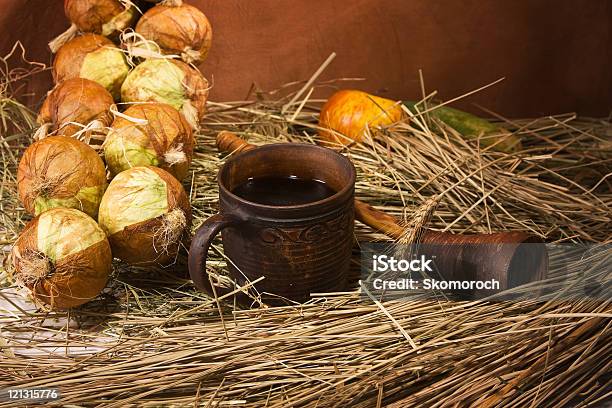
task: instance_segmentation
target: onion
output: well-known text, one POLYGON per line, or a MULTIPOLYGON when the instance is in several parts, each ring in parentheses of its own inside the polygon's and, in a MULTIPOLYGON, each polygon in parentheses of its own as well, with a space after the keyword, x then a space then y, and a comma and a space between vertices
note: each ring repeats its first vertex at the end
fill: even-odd
POLYGON ((114 46, 112 42, 105 37, 92 33, 79 36, 64 44, 58 51, 53 64, 53 75, 56 83, 73 78, 84 78, 94 81, 103 86, 111 93, 117 101, 120 97, 121 85, 125 79, 130 69, 123 52, 114 46))
POLYGON ((182 0, 143 0, 146 2, 152 3, 156 3, 167 6, 176 7, 182 6, 185 2, 182 0))
POLYGON ((25 208, 30 214, 37 215, 52 208, 61 207, 78 209, 93 217, 97 215, 100 202, 107 185, 106 180, 106 171, 102 160, 93 148, 75 139, 63 136, 53 136, 34 143, 27 148, 19 164, 17 175, 18 193, 20 199, 25 208))
POLYGON ((135 31, 147 40, 155 42, 163 54, 180 56, 182 60, 188 63, 196 63, 201 62, 206 58, 212 42, 212 28, 206 16, 197 8, 187 4, 177 6, 159 5, 148 10, 138 22, 135 31))
POLYGON ((369 129, 380 126, 389 125, 401 120, 403 115, 402 107, 392 100, 376 96, 357 90, 341 90, 331 96, 321 110, 319 124, 321 128, 318 133, 324 144, 345 145, 363 141, 369 129), (330 129, 339 133, 339 135, 324 129, 330 129))
POLYGON ((56 132, 66 136, 78 136, 83 135, 88 142, 93 130, 109 126, 112 121, 110 109, 114 102, 110 93, 102 86, 90 80, 81 78, 73 78, 60 83, 49 93, 40 110, 37 121, 42 126, 35 138, 40 139, 46 136, 48 132, 56 132))
POLYGON ((168 59, 147 59, 129 73, 121 88, 122 102, 158 102, 168 104, 182 113, 193 128, 197 128, 200 121, 204 117, 209 89, 208 82, 199 71, 181 61, 168 59))
POLYGON ((60 47, 73 38, 79 31, 83 32, 100 34, 106 37, 116 38, 124 30, 132 25, 136 19, 137 15, 137 10, 131 0, 64 0, 64 9, 66 16, 72 24, 68 30, 61 34, 49 43, 50 50, 55 53, 60 47))
POLYGON ((97 296, 105 286, 111 271, 112 256, 109 243, 104 233, 92 218, 75 209, 56 208, 43 213, 28 223, 13 247, 12 257, 15 270, 13 276, 18 284, 29 289, 33 298, 37 303, 45 305, 52 309, 65 309, 81 305, 97 296))
POLYGON ((114 256, 130 264, 143 266, 160 265, 164 266, 173 262, 176 257, 182 240, 188 232, 191 221, 191 210, 188 198, 181 184, 169 173, 159 168, 158 167, 134 167, 118 174, 111 182, 102 200, 98 218, 100 226, 108 235, 114 256))
POLYGON ((169 105, 157 103, 145 103, 131 106, 120 116, 115 119, 104 143, 104 156, 110 171, 113 176, 127 169, 137 166, 157 166, 167 171, 180 181, 187 176, 192 157, 195 142, 192 131, 182 114, 169 105))

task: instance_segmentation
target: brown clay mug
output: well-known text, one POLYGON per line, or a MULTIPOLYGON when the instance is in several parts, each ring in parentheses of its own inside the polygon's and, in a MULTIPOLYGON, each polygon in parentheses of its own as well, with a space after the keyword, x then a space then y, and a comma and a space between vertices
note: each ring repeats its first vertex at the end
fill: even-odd
MULTIPOLYGON (((353 242, 355 169, 350 160, 330 149, 306 144, 271 144, 242 153, 228 160, 220 170, 218 176, 220 213, 207 219, 197 231, 191 245, 189 255, 189 271, 196 287, 213 294, 213 288, 206 270, 207 252, 216 234, 221 233, 225 256, 229 258, 228 267, 231 278, 240 286, 262 277, 254 286, 267 303, 278 303, 283 298, 299 302, 307 300, 312 292, 331 292, 346 289, 348 272, 353 242), (302 179, 322 181, 334 190, 334 194, 321 200, 298 205, 276 206, 249 201, 232 193, 235 188, 250 179, 262 177, 283 177, 294 176, 302 179)), ((231 290, 215 286, 215 293, 219 296, 231 290)))

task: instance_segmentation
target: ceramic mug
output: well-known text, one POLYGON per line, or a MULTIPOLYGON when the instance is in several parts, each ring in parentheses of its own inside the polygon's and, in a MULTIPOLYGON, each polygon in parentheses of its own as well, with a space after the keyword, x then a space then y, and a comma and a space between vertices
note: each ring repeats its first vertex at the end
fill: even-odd
MULTIPOLYGON (((189 258, 189 271, 196 287, 213 294, 213 287, 206 270, 207 253, 215 236, 220 232, 225 254, 229 259, 228 265, 230 277, 240 286, 264 277, 254 285, 266 302, 274 303, 283 298, 300 302, 307 300, 312 292, 331 292, 346 289, 348 272, 353 242, 355 169, 350 160, 330 149, 308 144, 271 144, 251 150, 233 157, 224 164, 218 175, 220 212, 206 220, 197 231, 190 247, 189 258), (334 194, 324 199, 299 205, 275 206, 249 201, 232 193, 235 188, 252 178, 296 176, 301 179, 322 181, 334 190, 334 194)), ((232 290, 215 286, 215 294, 219 296, 232 290)))

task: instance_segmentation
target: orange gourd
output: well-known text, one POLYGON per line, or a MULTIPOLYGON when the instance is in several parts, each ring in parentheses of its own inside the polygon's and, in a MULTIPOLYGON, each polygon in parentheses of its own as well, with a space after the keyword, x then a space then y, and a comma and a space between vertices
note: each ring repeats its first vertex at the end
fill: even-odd
POLYGON ((340 90, 331 96, 321 110, 319 122, 319 135, 322 145, 348 145, 354 142, 363 142, 368 129, 372 130, 377 127, 390 125, 401 120, 403 116, 402 105, 392 100, 376 96, 357 90, 340 90))

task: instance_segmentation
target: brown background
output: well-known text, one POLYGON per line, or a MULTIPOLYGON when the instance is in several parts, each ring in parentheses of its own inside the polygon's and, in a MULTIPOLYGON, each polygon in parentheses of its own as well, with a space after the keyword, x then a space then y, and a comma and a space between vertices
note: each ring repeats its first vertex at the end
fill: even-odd
MULTIPOLYGON (((288 82, 307 79, 333 50, 339 55, 321 78, 364 77, 366 82, 345 84, 393 98, 415 99, 420 95, 418 69, 423 69, 427 90, 438 90, 442 99, 456 96, 504 76, 506 80, 459 105, 477 111, 473 104, 478 103, 507 116, 531 116, 572 111, 595 116, 608 115, 612 106, 612 1, 606 0, 385 0, 186 0, 204 11, 212 22, 214 30, 213 48, 208 59, 202 66, 206 76, 214 80, 213 100, 239 100, 245 97, 252 83, 268 91, 288 82)), ((49 63, 51 58, 45 46, 48 41, 67 27, 61 0, 0 0, 0 52, 3 56, 17 40, 21 40, 28 51, 28 58, 49 63)), ((43 75, 29 86, 39 98, 50 86, 50 75, 43 75)))

